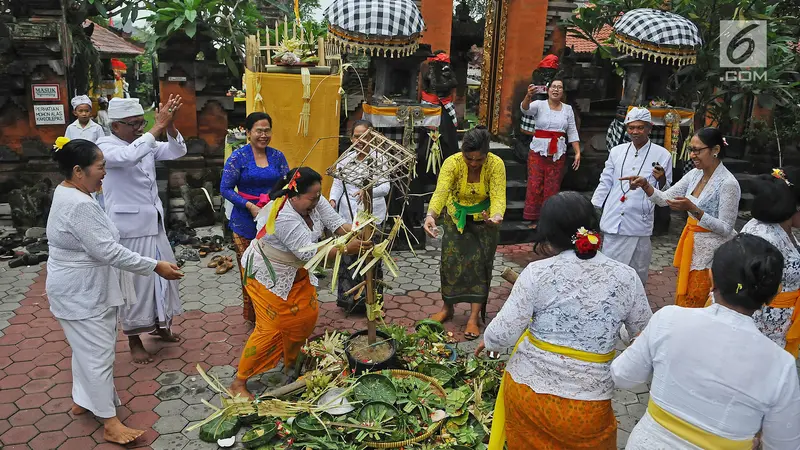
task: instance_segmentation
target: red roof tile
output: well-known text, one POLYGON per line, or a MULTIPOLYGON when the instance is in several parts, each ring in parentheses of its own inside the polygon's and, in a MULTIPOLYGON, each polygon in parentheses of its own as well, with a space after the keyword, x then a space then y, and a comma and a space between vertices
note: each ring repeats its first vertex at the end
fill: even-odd
MULTIPOLYGON (((93 33, 91 37, 92 43, 101 55, 105 57, 115 57, 136 56, 144 53, 144 49, 130 42, 98 24, 95 23, 93 33)), ((85 24, 92 23, 87 20, 85 24)))
MULTIPOLYGON (((597 46, 594 42, 579 37, 573 36, 568 34, 566 38, 566 46, 572 48, 575 53, 590 53, 596 50, 597 46)), ((594 35, 595 40, 602 43, 608 39, 613 31, 613 27, 610 25, 605 25, 598 31, 594 35)))

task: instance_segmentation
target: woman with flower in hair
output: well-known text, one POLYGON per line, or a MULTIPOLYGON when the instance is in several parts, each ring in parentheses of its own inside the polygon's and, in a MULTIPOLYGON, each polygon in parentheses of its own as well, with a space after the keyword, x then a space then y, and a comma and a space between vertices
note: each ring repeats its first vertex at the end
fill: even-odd
MULTIPOLYGON (((321 175, 311 168, 300 167, 292 170, 278 182, 269 194, 270 201, 257 216, 257 225, 260 230, 243 255, 241 263, 246 268, 245 287, 252 300, 256 315, 255 327, 242 351, 236 376, 230 388, 233 393, 253 398, 246 386, 247 379, 276 367, 282 358, 286 375, 293 370, 295 361, 302 346, 315 328, 318 312, 316 289, 319 280, 303 267, 315 256, 316 251, 306 249, 318 242, 326 229, 341 237, 352 229, 321 194, 321 175)), ((338 251, 348 255, 358 254, 360 248, 369 248, 373 243, 352 239, 345 248, 332 248, 328 257, 335 258, 338 251)))
POLYGON ((118 332, 118 315, 136 301, 133 274, 148 276, 154 273, 167 280, 179 280, 183 275, 175 264, 165 261, 158 261, 129 250, 120 244, 120 232, 91 195, 101 189, 106 172, 104 153, 90 140, 59 138, 52 156, 65 180, 55 188, 47 223, 49 254, 47 265, 46 291, 51 312, 62 328, 72 352, 72 414, 78 415, 90 412, 104 424, 103 440, 125 445, 133 442, 146 431, 126 427, 117 416, 116 406, 122 406, 114 384, 113 370, 118 332))
POLYGON ((675 252, 674 264, 678 269, 678 278, 676 292, 676 305, 687 307, 704 307, 711 290, 711 277, 709 273, 714 251, 736 234, 734 229, 741 193, 739 183, 722 163, 726 142, 720 130, 711 126, 698 131, 690 141, 689 154, 696 168, 684 175, 678 183, 663 192, 650 185, 647 178, 641 176, 621 177, 621 181, 629 181, 631 189, 642 188, 650 200, 658 206, 670 206, 674 211, 687 211, 688 219, 675 252))
MULTIPOLYGON (((753 218, 742 228, 741 232, 761 237, 776 247, 783 255, 784 265, 781 283, 781 292, 767 305, 763 306, 752 315, 759 330, 781 347, 797 358, 800 345, 800 320, 796 320, 800 305, 800 252, 797 241, 792 232, 792 228, 800 228, 800 213, 798 209, 800 194, 800 186, 791 183, 782 170, 776 169, 769 175, 761 175, 751 186, 755 196, 751 212, 753 218)), ((796 181, 800 182, 797 176, 792 176, 796 181)))
POLYGON ((544 203, 533 250, 551 257, 530 263, 519 277, 506 303, 485 331, 484 341, 475 352, 479 354, 484 348, 496 352, 515 348, 508 362, 495 408, 489 450, 501 450, 506 440, 509 450, 586 448, 600 450, 616 450, 617 425, 611 403, 614 388, 610 367, 620 326, 624 324, 629 334, 634 337, 645 327, 652 314, 642 283, 635 270, 600 253, 599 220, 590 201, 577 192, 562 192, 550 198, 544 203))

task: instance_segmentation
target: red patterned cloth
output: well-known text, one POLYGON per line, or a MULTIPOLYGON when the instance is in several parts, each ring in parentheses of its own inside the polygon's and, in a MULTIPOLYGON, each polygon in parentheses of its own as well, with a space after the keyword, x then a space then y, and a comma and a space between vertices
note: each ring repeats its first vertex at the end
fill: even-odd
MULTIPOLYGON (((241 276, 245 277, 245 270, 241 263, 243 253, 249 246, 251 241, 233 232, 233 241, 236 251, 236 261, 240 271, 241 276)), ((253 305, 250 297, 243 285, 242 293, 243 301, 243 316, 244 320, 253 323, 256 321, 256 317, 253 305)))
POLYGON ((566 158, 563 156, 556 161, 552 161, 552 157, 545 157, 530 150, 528 161, 528 174, 526 200, 523 215, 524 220, 538 220, 539 218, 542 205, 546 199, 558 193, 564 173, 566 158))

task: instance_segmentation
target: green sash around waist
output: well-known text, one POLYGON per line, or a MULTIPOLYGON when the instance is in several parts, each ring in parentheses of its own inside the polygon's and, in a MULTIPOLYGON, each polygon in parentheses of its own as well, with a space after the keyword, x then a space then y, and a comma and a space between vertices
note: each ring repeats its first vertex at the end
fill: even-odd
POLYGON ((456 225, 459 233, 462 233, 466 225, 467 216, 480 213, 488 209, 491 203, 489 198, 486 198, 485 200, 477 204, 470 206, 465 206, 454 201, 453 204, 455 210, 453 214, 456 221, 456 225))

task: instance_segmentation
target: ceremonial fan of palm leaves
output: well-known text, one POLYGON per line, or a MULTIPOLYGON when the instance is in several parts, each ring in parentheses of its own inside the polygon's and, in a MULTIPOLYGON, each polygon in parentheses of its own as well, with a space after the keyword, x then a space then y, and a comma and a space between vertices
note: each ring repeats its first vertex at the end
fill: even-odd
POLYGON ((370 129, 359 137, 357 141, 351 145, 327 171, 328 175, 334 178, 340 179, 343 183, 356 186, 366 190, 384 182, 392 182, 392 188, 398 191, 404 198, 409 192, 409 185, 415 174, 416 162, 416 152, 407 148, 378 132, 374 129, 370 129), (367 155, 362 159, 356 158, 360 152, 367 155))
MULTIPOLYGON (((327 171, 329 175, 340 180, 346 185, 358 186, 366 191, 379 184, 391 183, 390 199, 395 190, 406 202, 410 183, 413 178, 416 165, 416 153, 388 138, 371 128, 351 145, 327 171), (359 154, 366 155, 362 160, 358 158, 359 154)), ((369 239, 380 229, 375 225, 376 217, 362 210, 355 217, 352 230, 341 236, 327 239, 301 250, 304 251, 317 250, 316 256, 305 265, 306 270, 313 270, 322 263, 327 268, 327 256, 333 247, 343 249, 351 239, 369 239)), ((397 277, 397 267, 390 253, 398 233, 404 231, 410 248, 412 248, 407 227, 402 223, 402 211, 399 217, 393 217, 394 223, 384 241, 376 244, 373 248, 360 252, 359 257, 348 269, 358 268, 353 275, 363 275, 379 262, 383 262, 393 275, 397 277)), ((343 251, 336 254, 333 272, 338 273, 343 251)), ((350 291, 358 290, 358 296, 365 287, 364 280, 350 291)), ((338 278, 333 277, 330 290, 335 291, 338 278)))

